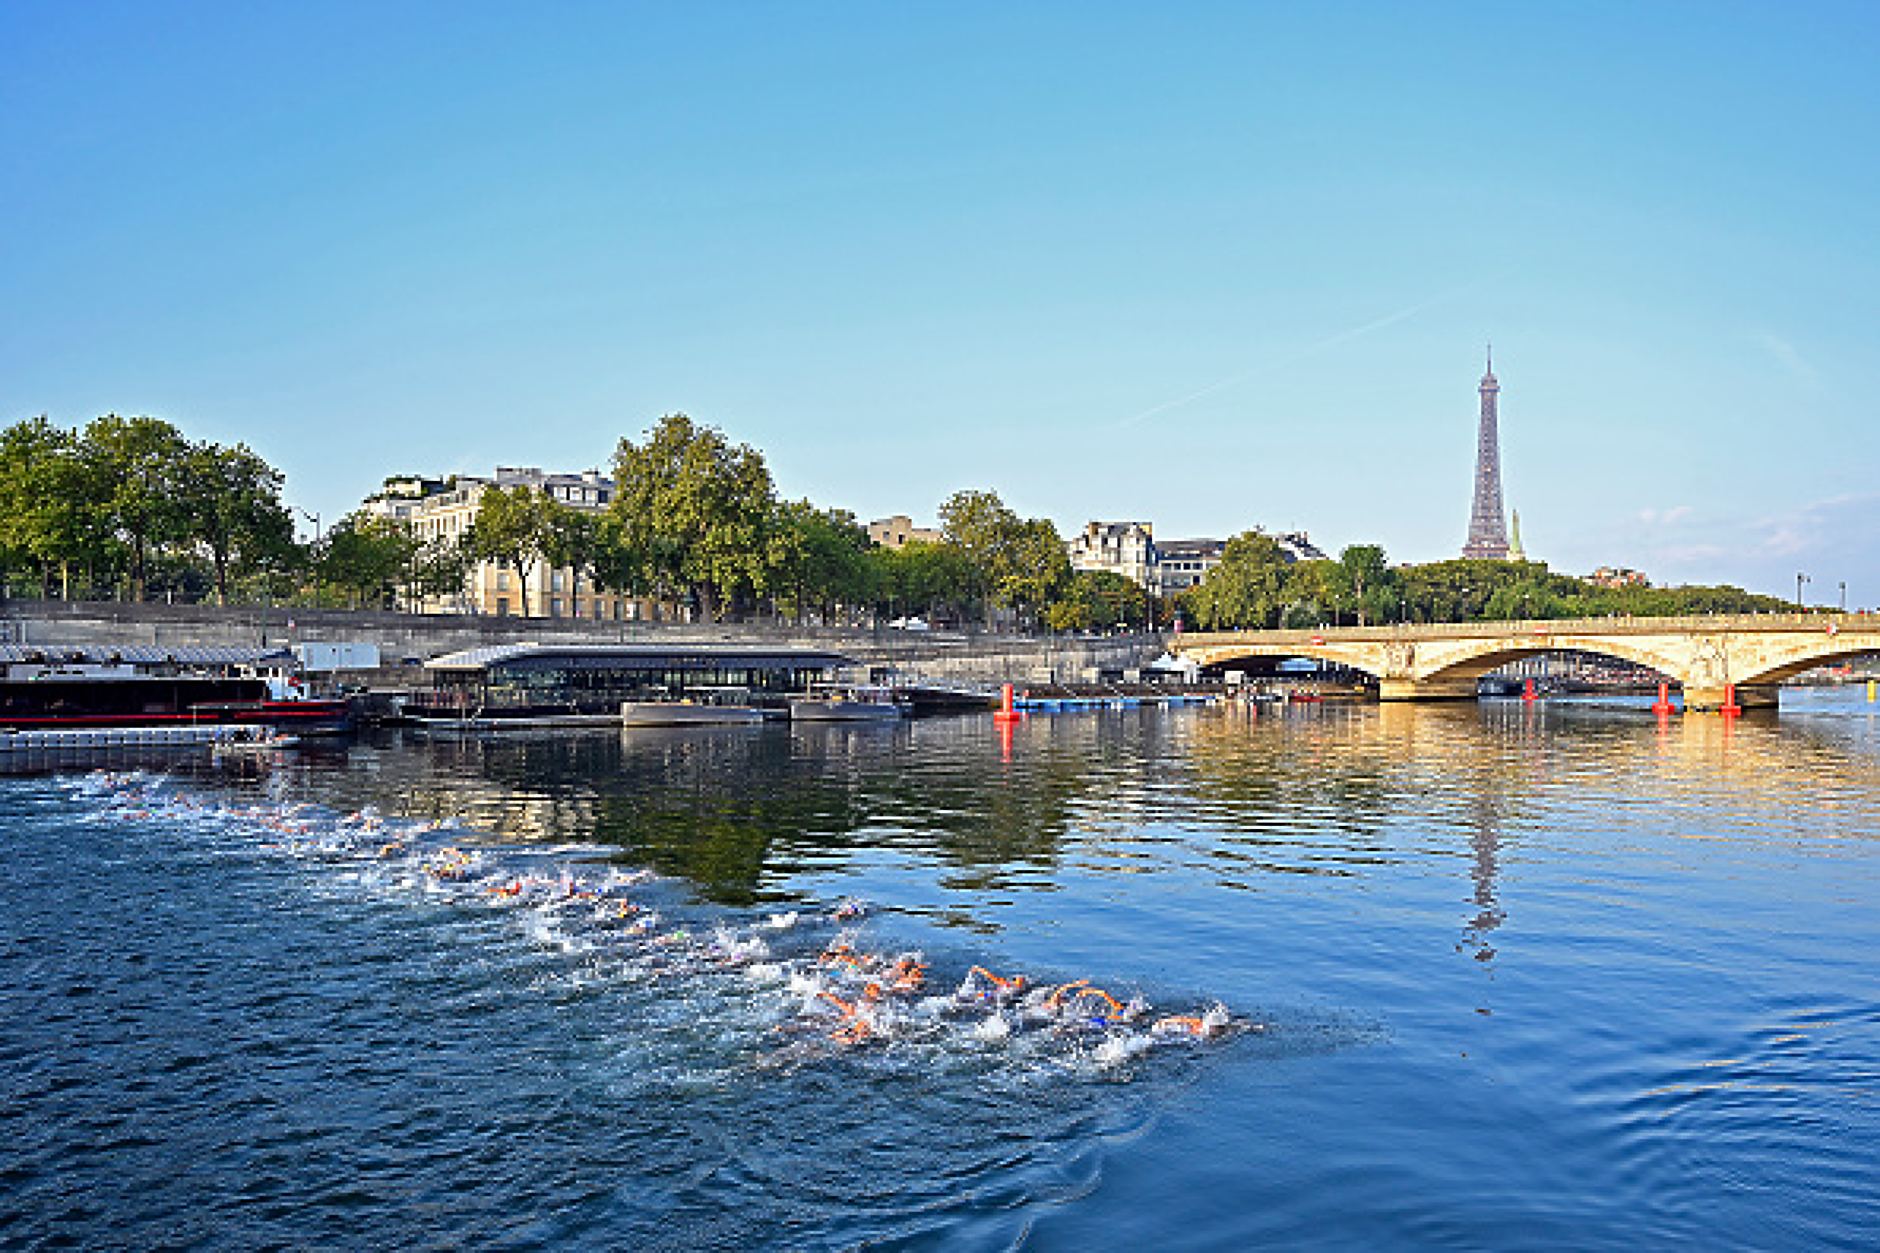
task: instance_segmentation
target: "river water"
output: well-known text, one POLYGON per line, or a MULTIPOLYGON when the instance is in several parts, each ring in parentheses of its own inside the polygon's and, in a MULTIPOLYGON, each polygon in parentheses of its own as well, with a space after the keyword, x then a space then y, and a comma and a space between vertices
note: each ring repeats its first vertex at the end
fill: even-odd
POLYGON ((1880 1226, 1880 722, 1858 692, 1787 694, 1779 717, 1659 719, 1627 702, 1122 711, 1034 716, 1003 739, 989 719, 441 739, 395 735, 262 757, 0 779, 0 841, 8 868, 0 941, 0 1245, 149 1247, 1084 1248, 1779 1248, 1869 1245, 1880 1226), (870 995, 916 953, 925 973, 870 995))

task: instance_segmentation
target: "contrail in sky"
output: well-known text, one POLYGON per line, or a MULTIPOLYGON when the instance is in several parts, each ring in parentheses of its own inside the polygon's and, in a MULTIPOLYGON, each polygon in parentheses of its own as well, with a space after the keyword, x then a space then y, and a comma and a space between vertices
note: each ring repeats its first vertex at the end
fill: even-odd
POLYGON ((1508 272, 1504 271, 1463 286, 1445 291, 1419 302, 1356 327, 1345 330, 1262 362, 1249 370, 1214 383, 1194 392, 1151 407, 1115 423, 1112 429, 1127 428, 1157 414, 1185 405, 1273 369, 1411 317, 1435 305, 1499 280, 1508 272))

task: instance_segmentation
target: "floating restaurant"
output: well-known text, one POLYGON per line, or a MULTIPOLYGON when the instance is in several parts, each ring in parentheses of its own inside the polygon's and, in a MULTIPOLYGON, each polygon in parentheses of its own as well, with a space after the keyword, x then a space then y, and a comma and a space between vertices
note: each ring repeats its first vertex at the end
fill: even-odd
POLYGON ((552 645, 530 642, 483 647, 442 656, 425 663, 434 683, 430 691, 413 694, 405 713, 421 721, 479 725, 573 725, 621 722, 623 707, 633 705, 736 707, 786 716, 789 702, 859 663, 841 654, 819 650, 722 645, 552 645))

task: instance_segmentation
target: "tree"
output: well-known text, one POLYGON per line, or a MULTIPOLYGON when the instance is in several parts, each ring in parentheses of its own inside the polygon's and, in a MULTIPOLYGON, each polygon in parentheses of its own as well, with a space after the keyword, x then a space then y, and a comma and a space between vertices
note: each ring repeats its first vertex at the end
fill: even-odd
POLYGON ((954 545, 912 539, 897 549, 879 549, 875 554, 878 583, 877 597, 886 601, 889 617, 922 614, 931 617, 963 618, 970 610, 973 597, 974 573, 965 554, 954 545))
POLYGON ((1030 619, 1036 611, 1052 602, 1070 581, 1072 573, 1065 544, 1052 523, 1045 519, 1032 519, 1019 523, 997 572, 996 595, 1000 602, 1017 610, 1023 618, 1030 619))
POLYGON ((70 596, 70 567, 75 560, 88 565, 103 556, 109 542, 101 515, 91 504, 98 492, 81 457, 78 438, 42 416, 14 424, 0 432, 0 571, 16 565, 37 565, 41 595, 47 594, 55 565, 61 573, 62 596, 70 596))
POLYGON ((285 477, 242 443, 226 449, 212 442, 188 446, 181 465, 176 497, 185 514, 187 533, 209 551, 218 603, 226 605, 231 561, 252 568, 265 559, 277 561, 289 551, 293 541, 293 517, 279 498, 285 477))
POLYGON ((658 586, 658 576, 654 569, 649 550, 637 545, 642 541, 634 535, 624 516, 611 510, 597 517, 594 530, 593 575, 596 587, 626 596, 654 595, 658 586))
POLYGON ((468 548, 475 557, 514 570, 518 576, 522 616, 529 617, 528 570, 543 559, 550 528, 549 512, 554 503, 546 496, 523 483, 509 489, 491 485, 478 499, 478 511, 467 534, 468 548))
POLYGON ((419 597, 445 599, 460 595, 476 560, 464 535, 440 535, 419 546, 411 561, 408 583, 412 593, 419 597))
POLYGON ((645 570, 657 587, 688 590, 706 617, 718 619, 725 596, 761 582, 766 564, 765 528, 772 517, 773 484, 762 455, 748 445, 733 444, 715 428, 697 425, 683 413, 663 416, 641 445, 623 437, 614 456, 616 495, 610 511, 616 520, 610 537, 645 570))
POLYGON ((598 554, 598 516, 544 497, 544 526, 541 549, 545 563, 552 570, 565 568, 572 572, 575 591, 579 591, 584 579, 592 582, 598 554))
POLYGON ((353 591, 352 607, 382 607, 390 601, 397 586, 407 578, 420 544, 403 523, 359 510, 348 514, 326 531, 318 560, 321 578, 353 591))
POLYGON ((1388 618, 1397 605, 1396 583, 1388 566, 1384 549, 1376 545, 1350 545, 1341 552, 1337 564, 1339 577, 1340 607, 1356 614, 1360 627, 1372 620, 1388 618))
POLYGON ((971 590, 984 606, 989 627, 994 594, 1001 571, 1007 564, 1011 548, 1015 544, 1021 523, 1016 514, 1006 507, 995 492, 964 490, 955 493, 940 505, 938 512, 942 525, 943 542, 952 546, 964 556, 971 580, 971 590))
POLYGON ((1196 626, 1205 630, 1273 627, 1288 602, 1285 593, 1290 557, 1271 536, 1256 528, 1231 538, 1224 547, 1222 559, 1200 584, 1185 590, 1181 598, 1185 610, 1192 615, 1196 626))
POLYGON ((95 419, 83 432, 80 455, 98 492, 97 503, 106 525, 129 549, 132 599, 142 601, 151 547, 184 537, 188 520, 181 502, 180 481, 189 446, 179 431, 168 422, 145 416, 123 418, 113 414, 95 419))
POLYGON ((788 603, 799 620, 808 607, 817 606, 827 621, 839 605, 868 604, 874 597, 879 569, 870 556, 874 546, 866 530, 848 510, 820 509, 807 500, 776 502, 767 532, 767 564, 765 584, 773 598, 788 603))
POLYGON ((1060 597, 1047 610, 1047 621, 1053 631, 1106 631, 1118 626, 1139 627, 1146 623, 1148 610, 1145 590, 1123 575, 1111 570, 1083 570, 1071 575, 1060 597))
POLYGON ((959 491, 939 506, 944 541, 965 556, 974 589, 986 605, 988 625, 993 604, 1011 607, 1025 618, 1054 599, 1071 575, 1065 547, 1053 524, 1045 519, 1022 519, 990 491, 959 491))

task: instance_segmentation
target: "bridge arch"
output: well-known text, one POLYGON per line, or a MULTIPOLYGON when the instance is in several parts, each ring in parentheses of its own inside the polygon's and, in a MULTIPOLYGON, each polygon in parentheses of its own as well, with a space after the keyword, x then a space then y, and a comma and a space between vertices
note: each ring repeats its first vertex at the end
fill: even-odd
POLYGON ((1243 643, 1181 650, 1205 669, 1232 669, 1236 661, 1308 659, 1332 664, 1363 673, 1374 679, 1383 677, 1386 665, 1373 650, 1332 643, 1315 644, 1308 641, 1301 643, 1243 643))
POLYGON ((1765 659, 1761 668, 1746 667, 1737 682, 1764 684, 1778 683, 1814 669, 1839 662, 1849 662, 1860 657, 1873 655, 1874 649, 1850 644, 1837 644, 1829 639, 1809 647, 1797 648, 1790 657, 1775 659, 1765 659))
POLYGON ((1566 652, 1608 657, 1643 667, 1665 676, 1668 682, 1682 683, 1686 678, 1678 661, 1658 650, 1620 639, 1581 640, 1550 638, 1536 638, 1532 643, 1515 644, 1504 640, 1486 641, 1445 653, 1441 659, 1427 668, 1413 667, 1409 677, 1416 679, 1478 679, 1499 668, 1528 658, 1566 652))

